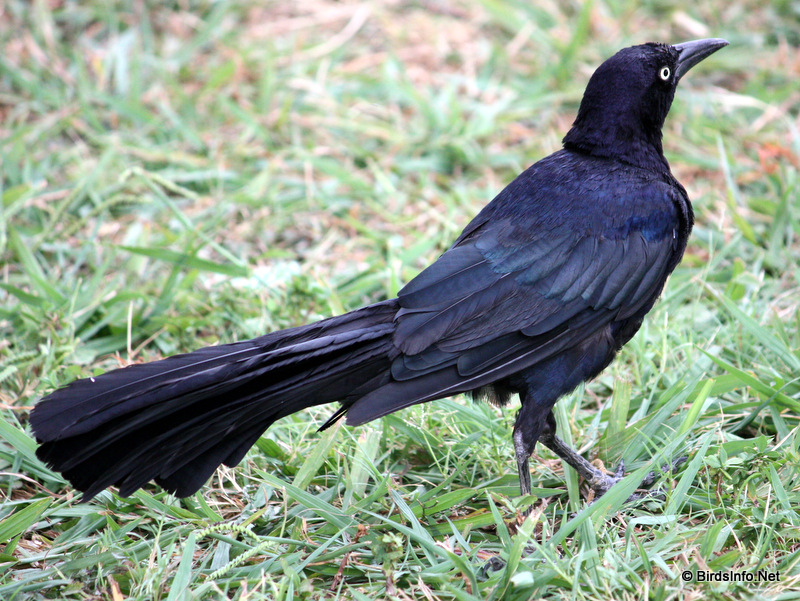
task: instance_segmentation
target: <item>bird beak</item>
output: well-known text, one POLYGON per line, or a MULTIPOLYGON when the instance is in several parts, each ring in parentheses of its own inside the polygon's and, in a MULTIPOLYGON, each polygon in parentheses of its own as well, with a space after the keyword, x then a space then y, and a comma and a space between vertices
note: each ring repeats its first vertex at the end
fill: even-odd
POLYGON ((716 38, 710 38, 691 41, 675 45, 672 47, 678 51, 679 55, 676 67, 676 78, 679 79, 694 66, 721 48, 729 44, 727 40, 716 38))

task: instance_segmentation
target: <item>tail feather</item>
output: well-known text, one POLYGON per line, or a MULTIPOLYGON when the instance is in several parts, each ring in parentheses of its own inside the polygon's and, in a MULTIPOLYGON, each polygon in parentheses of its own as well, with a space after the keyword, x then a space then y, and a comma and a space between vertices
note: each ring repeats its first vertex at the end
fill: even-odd
POLYGON ((204 349, 152 363, 133 366, 75 382, 43 399, 30 414, 34 434, 41 444, 36 455, 65 476, 88 499, 110 485, 120 486, 120 493, 127 496, 151 480, 182 497, 197 491, 220 464, 236 465, 262 433, 277 419, 315 405, 341 400, 346 406, 387 380, 394 351, 391 343, 397 306, 394 299, 303 327, 276 332, 253 340, 204 349))

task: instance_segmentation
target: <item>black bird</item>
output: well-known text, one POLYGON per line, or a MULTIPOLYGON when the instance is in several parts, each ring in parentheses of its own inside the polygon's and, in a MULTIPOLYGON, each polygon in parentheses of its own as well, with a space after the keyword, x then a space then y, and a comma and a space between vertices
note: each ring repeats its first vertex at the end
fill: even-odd
POLYGON ((692 207, 683 186, 673 176, 662 151, 662 128, 680 78, 699 62, 728 43, 722 39, 705 39, 674 45, 650 43, 623 49, 602 64, 590 79, 573 126, 563 140, 563 149, 534 164, 507 186, 464 230, 450 249, 403 288, 397 297, 342 315, 246 341, 206 348, 147 364, 135 365, 74 382, 50 394, 34 407, 29 420, 40 447, 36 455, 67 478, 88 500, 112 484, 126 497, 151 480, 181 497, 195 493, 221 463, 234 467, 267 428, 278 419, 308 407, 338 401, 342 404, 322 428, 346 414, 349 425, 358 425, 409 406, 465 392, 505 405, 514 392, 522 399, 512 434, 523 495, 530 493, 529 459, 538 440, 567 461, 601 494, 618 479, 595 468, 556 437, 552 407, 559 398, 603 370, 638 329, 683 254, 693 223, 692 207))

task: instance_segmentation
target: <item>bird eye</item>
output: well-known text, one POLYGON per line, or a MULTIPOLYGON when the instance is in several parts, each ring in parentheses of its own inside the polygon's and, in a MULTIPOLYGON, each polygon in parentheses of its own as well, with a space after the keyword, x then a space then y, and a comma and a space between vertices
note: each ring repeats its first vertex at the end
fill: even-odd
POLYGON ((666 66, 665 66, 660 70, 659 74, 662 80, 667 81, 669 78, 671 74, 671 70, 666 66))

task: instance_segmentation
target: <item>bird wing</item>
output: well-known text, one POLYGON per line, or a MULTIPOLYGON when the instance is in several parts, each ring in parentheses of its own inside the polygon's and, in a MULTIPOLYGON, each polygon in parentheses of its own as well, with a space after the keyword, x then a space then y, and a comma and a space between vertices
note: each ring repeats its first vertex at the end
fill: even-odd
POLYGON ((549 233, 541 243, 535 241, 516 248, 502 246, 500 238, 504 229, 514 227, 509 223, 495 221, 483 236, 448 251, 435 263, 407 285, 399 294, 401 309, 396 318, 395 344, 406 356, 419 356, 432 348, 448 352, 467 352, 511 332, 518 332, 531 337, 558 331, 560 327, 585 312, 605 315, 608 321, 627 318, 635 313, 658 292, 666 277, 666 268, 673 256, 674 242, 671 235, 648 240, 641 231, 633 230, 622 237, 566 232, 549 233))
POLYGON ((676 195, 681 193, 665 183, 648 181, 616 194, 610 203, 596 202, 606 196, 595 191, 591 202, 577 198, 527 206, 534 210, 549 206, 561 207, 558 215, 544 209, 536 215, 506 214, 499 197, 482 212, 453 246, 400 291, 394 343, 401 353, 392 361, 392 381, 359 400, 348 409, 348 424, 367 422, 405 406, 477 388, 504 378, 580 343, 599 330, 650 310, 681 253, 677 237, 681 217, 676 195))

